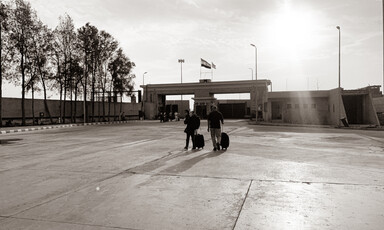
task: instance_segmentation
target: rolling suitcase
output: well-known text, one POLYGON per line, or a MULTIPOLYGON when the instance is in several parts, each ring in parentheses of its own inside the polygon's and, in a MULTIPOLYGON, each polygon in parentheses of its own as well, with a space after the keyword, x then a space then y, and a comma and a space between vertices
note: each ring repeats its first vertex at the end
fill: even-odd
POLYGON ((226 150, 229 146, 229 137, 227 133, 223 132, 221 134, 221 147, 224 151, 224 149, 226 150))
POLYGON ((204 137, 202 134, 196 134, 195 137, 195 147, 199 149, 200 148, 204 148, 205 144, 204 137))
POLYGON ((220 144, 222 149, 225 150, 229 147, 229 143, 230 143, 228 134, 224 132, 224 125, 223 123, 221 137, 221 142, 220 144))

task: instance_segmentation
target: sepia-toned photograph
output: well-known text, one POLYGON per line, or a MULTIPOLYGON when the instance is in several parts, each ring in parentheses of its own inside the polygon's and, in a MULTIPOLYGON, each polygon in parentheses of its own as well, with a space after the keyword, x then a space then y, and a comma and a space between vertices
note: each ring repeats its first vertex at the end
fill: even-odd
POLYGON ((384 0, 66 0, 0 0, 0 230, 310 230, 383 230, 384 224, 384 0))

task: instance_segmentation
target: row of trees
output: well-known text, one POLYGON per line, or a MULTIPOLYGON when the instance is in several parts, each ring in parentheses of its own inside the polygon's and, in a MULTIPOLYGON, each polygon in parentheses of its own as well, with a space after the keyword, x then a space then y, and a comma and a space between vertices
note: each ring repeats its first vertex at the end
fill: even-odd
MULTIPOLYGON (((76 122, 76 102, 80 97, 84 100, 91 99, 91 117, 94 117, 95 103, 95 96, 101 94, 103 99, 125 94, 130 95, 133 89, 133 81, 134 75, 130 73, 135 64, 123 52, 117 40, 110 34, 103 30, 99 30, 89 23, 76 30, 72 18, 67 14, 59 18, 59 23, 56 28, 52 30, 42 23, 28 1, 24 0, 12 0, 7 3, 0 3, 0 24, 1 48, 0 54, 1 58, 0 81, 0 121, 2 121, 2 87, 1 82, 4 80, 21 86, 22 109, 22 125, 26 125, 25 112, 25 94, 31 91, 33 104, 34 95, 36 91, 43 91, 45 109, 48 116, 52 121, 47 102, 47 91, 55 91, 60 97, 60 118, 66 114, 66 109, 70 110, 72 122, 76 122), (65 108, 68 100, 72 102, 70 108, 65 108)), ((103 118, 110 115, 110 102, 106 113, 105 103, 103 103, 103 118)))

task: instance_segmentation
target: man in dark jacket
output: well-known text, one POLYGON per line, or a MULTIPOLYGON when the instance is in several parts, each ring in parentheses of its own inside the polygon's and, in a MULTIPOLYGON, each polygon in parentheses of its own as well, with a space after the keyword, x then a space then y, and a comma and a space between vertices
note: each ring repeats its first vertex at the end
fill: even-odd
POLYGON ((196 149, 195 142, 195 137, 196 131, 200 126, 200 120, 192 110, 190 113, 190 115, 186 115, 184 122, 187 126, 185 130, 184 131, 186 134, 186 145, 183 149, 188 150, 189 142, 190 137, 192 140, 193 148, 191 149, 196 149))
POLYGON ((208 116, 208 127, 207 131, 211 133, 211 137, 214 149, 213 148, 214 151, 219 150, 220 150, 221 136, 221 124, 224 124, 223 117, 222 113, 221 113, 218 111, 216 106, 214 106, 212 107, 212 111, 208 116))

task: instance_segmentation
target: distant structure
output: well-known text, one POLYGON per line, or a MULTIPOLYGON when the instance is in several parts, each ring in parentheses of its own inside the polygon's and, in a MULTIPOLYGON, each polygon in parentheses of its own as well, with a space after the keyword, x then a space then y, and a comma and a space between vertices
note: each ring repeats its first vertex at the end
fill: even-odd
MULTIPOLYGON (((238 119, 249 118, 255 118, 256 112, 258 113, 258 120, 267 122, 278 123, 304 124, 323 125, 340 125, 340 119, 343 119, 350 124, 363 125, 379 125, 384 123, 384 98, 380 90, 380 86, 370 86, 354 90, 346 90, 339 88, 329 90, 313 91, 291 91, 269 92, 268 88, 271 84, 270 80, 227 81, 219 82, 213 82, 209 79, 202 79, 197 83, 169 84, 153 84, 141 86, 144 88, 143 104, 144 112, 147 119, 155 119, 157 114, 161 112, 172 112, 172 111, 165 111, 167 107, 166 96, 173 95, 192 94, 194 102, 194 109, 201 118, 205 118, 210 111, 213 104, 217 105, 225 117, 238 119), (234 93, 250 93, 250 100, 217 100, 214 94, 230 94, 234 93)), ((182 112, 179 108, 183 108, 189 105, 181 101, 179 106, 175 103, 172 108, 173 112, 182 112)))
MULTIPOLYGON (((215 104, 219 106, 220 111, 224 112, 224 116, 227 117, 228 113, 237 113, 236 117, 229 116, 235 118, 241 118, 254 116, 256 114, 257 106, 258 105, 259 117, 263 117, 262 106, 267 100, 268 86, 272 83, 268 80, 260 80, 236 81, 212 82, 211 79, 202 79, 197 83, 169 84, 153 84, 142 86, 144 89, 144 94, 143 98, 144 102, 145 115, 147 119, 153 119, 159 112, 165 112, 166 102, 166 95, 194 95, 194 109, 197 115, 204 119, 211 110, 211 106, 215 104), (250 93, 250 100, 232 104, 230 110, 232 111, 227 111, 229 108, 219 101, 213 96, 216 94, 230 94, 232 93, 250 93)), ((182 112, 180 109, 178 112, 182 112)))
POLYGON ((332 125, 340 125, 340 119, 344 118, 349 124, 364 125, 380 125, 378 113, 373 98, 383 98, 379 90, 381 86, 371 86, 360 89, 350 90, 337 89, 318 91, 298 91, 268 92, 268 102, 266 110, 270 111, 266 118, 267 121, 274 122, 301 124, 332 125))

